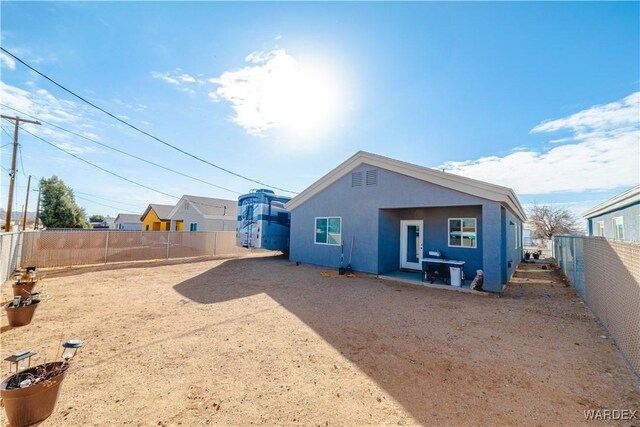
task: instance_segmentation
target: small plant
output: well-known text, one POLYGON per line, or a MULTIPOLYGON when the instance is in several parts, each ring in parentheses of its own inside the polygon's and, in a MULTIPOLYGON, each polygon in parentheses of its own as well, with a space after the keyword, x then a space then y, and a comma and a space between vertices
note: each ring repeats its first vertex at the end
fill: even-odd
POLYGON ((58 376, 67 370, 69 366, 68 361, 56 363, 39 365, 16 374, 8 378, 6 388, 6 390, 10 390, 29 387, 41 383, 46 385, 50 384, 52 379, 58 376))
POLYGON ((525 262, 526 261, 528 261, 531 257, 531 253, 528 251, 526 251, 524 255, 525 262))
POLYGON ((60 361, 44 363, 30 368, 31 358, 35 353, 26 351, 12 355, 5 359, 10 365, 10 370, 13 374, 0 383, 0 397, 2 398, 9 425, 14 426, 28 426, 39 422, 50 416, 54 409, 60 392, 60 388, 70 365, 70 361, 75 355, 79 348, 83 346, 83 342, 77 339, 73 339, 64 343, 60 361))

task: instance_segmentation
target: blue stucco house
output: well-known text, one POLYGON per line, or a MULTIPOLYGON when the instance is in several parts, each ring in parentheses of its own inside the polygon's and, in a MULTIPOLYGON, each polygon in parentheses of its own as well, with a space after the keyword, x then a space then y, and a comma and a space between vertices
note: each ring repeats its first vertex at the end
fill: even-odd
POLYGON ((611 239, 640 243, 640 185, 638 185, 593 208, 584 213, 583 216, 588 222, 588 234, 591 236, 599 236, 611 239))
POLYGON ((292 261, 336 268, 340 265, 341 243, 343 243, 346 263, 352 250, 351 265, 355 271, 381 275, 399 270, 422 270, 421 260, 431 251, 440 251, 446 259, 465 261, 463 268, 466 278, 473 278, 477 269, 484 270, 484 290, 500 292, 511 277, 522 258, 522 225, 526 216, 515 194, 511 189, 360 151, 328 173, 285 205, 291 212, 290 257, 292 261))

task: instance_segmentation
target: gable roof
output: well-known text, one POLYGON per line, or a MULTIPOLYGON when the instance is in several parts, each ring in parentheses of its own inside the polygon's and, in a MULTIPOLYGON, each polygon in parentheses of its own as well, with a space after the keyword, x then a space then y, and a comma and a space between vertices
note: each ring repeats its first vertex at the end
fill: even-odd
POLYGON ((165 221, 169 221, 169 215, 175 206, 172 205, 150 204, 149 205, 143 214, 140 218, 141 222, 145 220, 143 219, 147 216, 152 208, 160 220, 165 221))
POLYGON ((583 214, 583 218, 591 218, 620 209, 624 208, 633 204, 640 202, 640 185, 638 185, 594 207, 583 214))
POLYGON ((122 214, 118 214, 114 222, 118 222, 119 221, 123 223, 141 223, 141 219, 139 218, 141 217, 136 214, 124 214, 120 213, 122 214))
POLYGON ((424 181, 467 194, 497 202, 508 208, 522 221, 526 221, 526 215, 520 203, 512 189, 457 175, 436 170, 363 151, 358 152, 328 173, 295 197, 284 206, 289 210, 294 209, 325 189, 362 164, 366 164, 424 181))
POLYGON ((171 211, 168 218, 173 218, 178 213, 185 202, 189 202, 192 207, 201 215, 204 217, 220 217, 227 216, 235 219, 237 212, 237 201, 231 200, 188 195, 183 195, 182 197, 171 211))

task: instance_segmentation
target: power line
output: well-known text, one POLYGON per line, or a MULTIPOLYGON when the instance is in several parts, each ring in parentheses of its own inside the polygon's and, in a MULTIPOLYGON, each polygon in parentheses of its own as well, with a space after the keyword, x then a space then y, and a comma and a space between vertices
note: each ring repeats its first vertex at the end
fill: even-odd
POLYGON ((153 139, 162 144, 190 157, 227 173, 254 183, 270 188, 294 194, 298 194, 297 192, 277 187, 261 182, 219 166, 209 161, 190 153, 151 134, 122 119, 82 97, 31 66, 24 61, 5 49, 4 47, 0 47, 1 50, 31 70, 65 91, 89 105, 136 131, 153 139))
POLYGON ((131 183, 136 185, 150 190, 176 199, 180 199, 180 197, 167 193, 161 191, 137 182, 110 171, 104 168, 86 160, 72 153, 65 150, 25 129, 22 129, 26 132, 34 137, 51 146, 79 160, 105 172, 109 174, 117 177, 131 183))
POLYGON ((18 144, 19 156, 21 168, 21 172, 26 179, 27 176, 24 171, 23 159, 22 157, 21 144, 18 144))
POLYGON ((118 207, 113 206, 94 201, 77 195, 75 195, 76 198, 90 202, 99 205, 111 208, 129 213, 136 214, 140 212, 136 212, 118 207))
POLYGON ((74 194, 81 194, 108 201, 117 203, 123 205, 133 206, 137 208, 141 205, 135 204, 127 203, 117 200, 107 198, 93 194, 74 190, 74 194))
POLYGON ((84 139, 101 146, 138 160, 180 175, 226 191, 236 194, 241 194, 240 192, 226 188, 192 176, 161 165, 110 146, 78 133, 44 120, 38 119, 34 116, 1 103, 0 106, 10 109, 20 114, 22 114, 40 121, 50 126, 84 139))

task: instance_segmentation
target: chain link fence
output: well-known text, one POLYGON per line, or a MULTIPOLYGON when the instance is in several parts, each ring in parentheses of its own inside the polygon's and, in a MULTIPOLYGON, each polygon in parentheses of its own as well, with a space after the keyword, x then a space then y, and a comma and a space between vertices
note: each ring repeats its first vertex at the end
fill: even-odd
POLYGON ((5 282, 9 278, 20 262, 22 236, 22 232, 9 232, 0 234, 0 284, 5 282))
POLYGON ((235 232, 186 232, 164 231, 142 232, 136 231, 50 230, 50 231, 23 232, 22 255, 20 266, 55 267, 133 261, 167 259, 206 256, 238 255, 246 253, 246 249, 237 247, 235 232))
POLYGON ((640 244, 607 240, 599 237, 557 236, 554 239, 554 253, 557 264, 574 286, 581 297, 599 320, 609 332, 618 347, 636 374, 640 377, 640 244))

